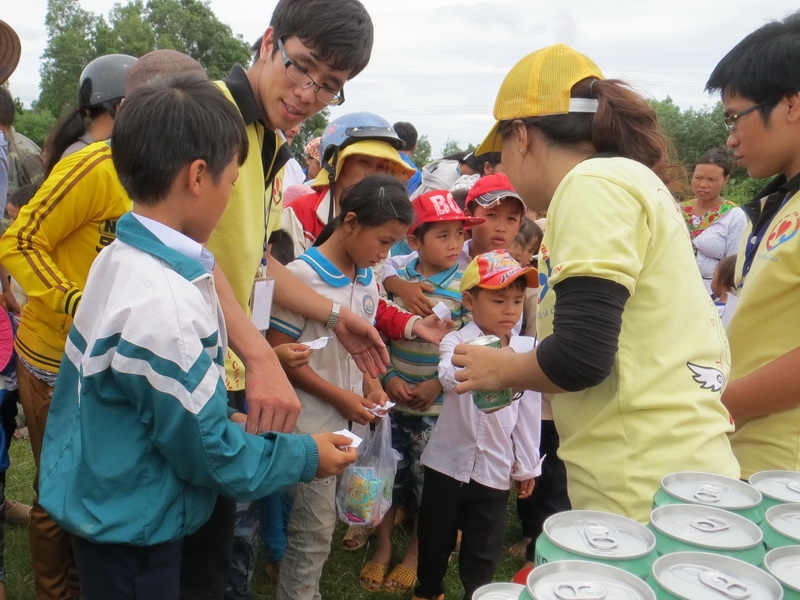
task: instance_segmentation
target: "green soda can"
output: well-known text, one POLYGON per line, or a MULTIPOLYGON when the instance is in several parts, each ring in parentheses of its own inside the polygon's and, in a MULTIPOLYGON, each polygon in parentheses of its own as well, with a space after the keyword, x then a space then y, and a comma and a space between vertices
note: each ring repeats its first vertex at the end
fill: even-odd
POLYGON ((665 476, 662 480, 661 488, 655 493, 653 508, 671 504, 698 504, 723 509, 740 515, 757 524, 761 522, 764 516, 761 493, 746 482, 717 474, 698 472, 679 472, 665 476))
POLYGON ((761 492, 763 497, 762 506, 765 511, 769 508, 778 504, 791 503, 800 503, 800 472, 783 470, 772 470, 770 471, 763 471, 753 474, 749 479, 750 484, 761 492))
POLYGON ((786 546, 769 551, 764 559, 765 570, 781 583, 784 590, 784 600, 800 600, 800 546, 786 546))
POLYGON ((648 581, 654 590, 658 600, 783 600, 783 591, 779 582, 768 573, 752 565, 731 557, 701 552, 678 552, 659 557, 653 566, 652 576, 648 581))
POLYGON ((548 563, 534 568, 529 575, 523 593, 519 596, 519 600, 657 600, 653 590, 641 579, 623 570, 605 564, 566 560, 548 563))
POLYGON ((764 520, 761 525, 764 537, 764 543, 767 550, 794 545, 800 545, 800 503, 776 505, 768 509, 764 520))
POLYGON ((473 592, 472 600, 518 600, 525 587, 525 585, 507 582, 493 582, 480 587, 473 592))
MULTIPOLYGON (((482 411, 487 412, 493 411, 507 406, 512 403, 513 395, 513 390, 510 388, 498 391, 491 391, 473 390, 471 394, 474 403, 477 408, 482 411)), ((500 339, 492 334, 475 338, 464 343, 469 345, 484 346, 498 348, 502 347, 500 339)))
POLYGON ((556 561, 569 560, 587 561, 605 564, 621 569, 641 578, 648 576, 656 557, 656 537, 647 527, 627 517, 605 512, 585 510, 571 510, 552 515, 544 522, 542 534, 537 538, 535 549, 534 568, 556 561))
POLYGON ((763 545, 763 535, 758 525, 739 515, 719 509, 700 505, 665 505, 652 510, 650 526, 656 536, 656 548, 659 556, 682 551, 701 551, 733 557, 757 566, 761 567, 766 552, 763 545))

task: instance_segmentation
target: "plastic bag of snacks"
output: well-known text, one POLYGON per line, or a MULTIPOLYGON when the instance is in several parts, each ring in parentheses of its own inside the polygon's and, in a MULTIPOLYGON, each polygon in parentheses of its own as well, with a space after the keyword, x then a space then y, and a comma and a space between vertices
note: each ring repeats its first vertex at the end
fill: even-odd
POLYGON ((336 499, 337 509, 340 520, 352 526, 377 526, 391 506, 394 480, 398 462, 402 456, 391 447, 391 424, 387 414, 375 420, 369 427, 364 437, 357 460, 343 471, 336 499))

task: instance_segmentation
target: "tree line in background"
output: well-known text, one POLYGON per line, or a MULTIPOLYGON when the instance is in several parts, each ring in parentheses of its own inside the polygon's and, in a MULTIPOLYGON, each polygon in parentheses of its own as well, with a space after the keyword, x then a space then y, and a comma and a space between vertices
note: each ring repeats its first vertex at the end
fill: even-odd
MULTIPOLYGON (((41 93, 30 111, 17 102, 16 129, 40 145, 57 118, 67 106, 74 108, 80 74, 87 63, 101 55, 119 53, 140 56, 157 48, 175 49, 192 56, 205 67, 211 79, 222 78, 235 63, 247 65, 250 59, 249 43, 217 19, 208 4, 201 0, 130 0, 125 4, 115 4, 107 19, 82 8, 78 0, 48 0, 46 23, 48 41, 41 63, 41 93)), ((727 132, 722 124, 723 108, 721 102, 707 108, 682 110, 668 97, 662 101, 650 101, 660 123, 674 145, 673 191, 679 199, 692 197, 689 183, 695 159, 708 150, 725 144, 727 132)), ((748 178, 744 170, 737 168, 722 195, 738 203, 746 201, 765 183, 748 178)), ((304 163, 303 148, 309 140, 321 134, 330 117, 330 112, 326 109, 305 122, 291 145, 295 155, 304 163)), ((433 152, 428 136, 422 134, 410 158, 420 167, 433 160, 433 152)), ((438 156, 474 150, 476 146, 470 143, 464 148, 457 139, 448 139, 438 156)))

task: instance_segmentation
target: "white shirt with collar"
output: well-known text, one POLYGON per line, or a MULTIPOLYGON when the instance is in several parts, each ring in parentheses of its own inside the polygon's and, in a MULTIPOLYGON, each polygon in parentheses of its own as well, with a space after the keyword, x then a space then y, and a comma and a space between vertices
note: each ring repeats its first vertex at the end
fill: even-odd
POLYGON ((141 215, 134 212, 130 213, 147 229, 166 246, 200 263, 208 273, 212 273, 215 263, 215 259, 212 253, 196 241, 168 226, 163 223, 141 215))
POLYGON ((503 490, 509 489, 511 480, 522 481, 541 475, 539 452, 541 422, 541 395, 537 392, 527 391, 509 406, 488 415, 475 407, 470 393, 460 394, 455 393, 456 380, 452 357, 455 346, 484 335, 475 323, 469 323, 461 330, 447 334, 440 344, 439 378, 445 392, 442 411, 421 458, 423 465, 464 483, 473 480, 487 487, 503 490))

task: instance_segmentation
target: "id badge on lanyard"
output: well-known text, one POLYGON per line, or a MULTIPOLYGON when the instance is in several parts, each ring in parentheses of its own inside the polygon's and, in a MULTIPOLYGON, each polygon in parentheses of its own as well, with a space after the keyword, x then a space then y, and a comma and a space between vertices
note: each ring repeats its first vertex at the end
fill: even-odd
POLYGON ((264 259, 258 271, 253 287, 250 300, 251 316, 251 321, 259 331, 265 331, 269 329, 271 313, 275 284, 275 280, 267 276, 266 271, 266 260, 264 259))

